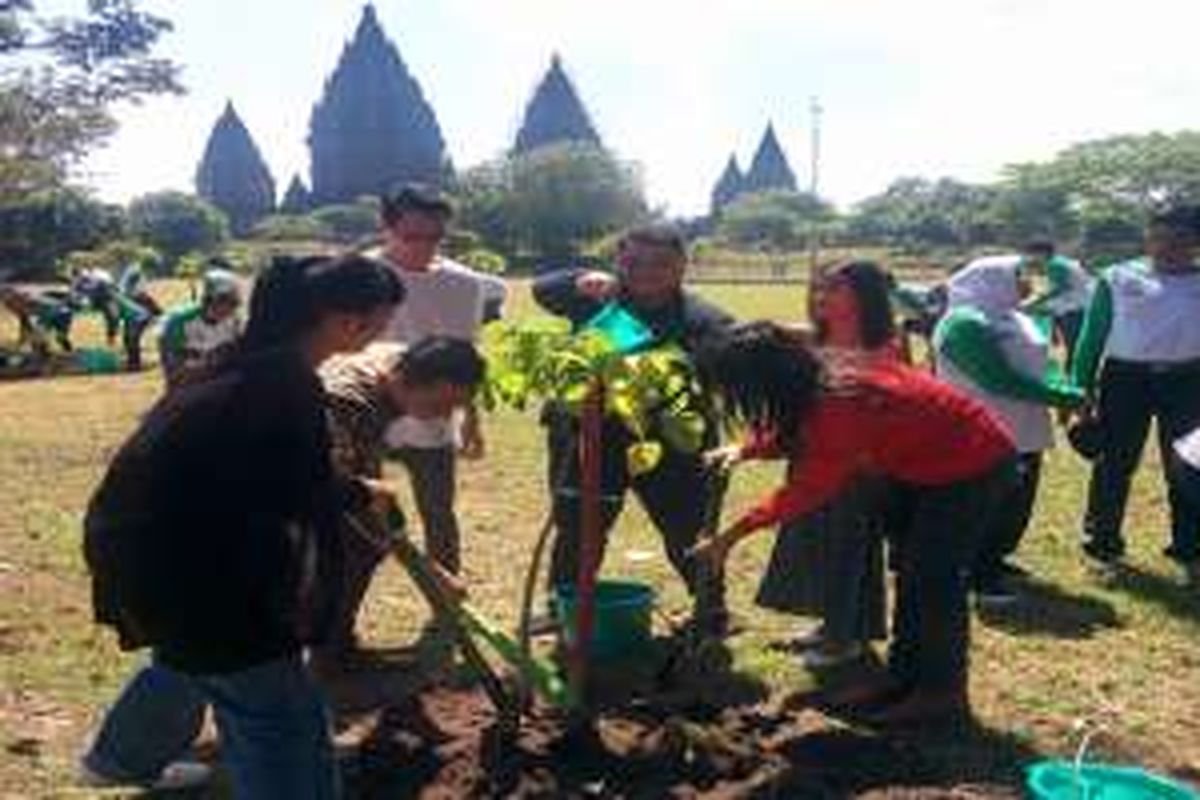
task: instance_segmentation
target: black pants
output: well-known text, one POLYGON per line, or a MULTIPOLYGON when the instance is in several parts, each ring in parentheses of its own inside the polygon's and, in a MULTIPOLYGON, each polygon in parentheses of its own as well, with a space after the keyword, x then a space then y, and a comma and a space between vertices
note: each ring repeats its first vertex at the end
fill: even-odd
MULTIPOLYGON (((715 494, 724 491, 719 481, 704 467, 700 454, 686 454, 665 446, 662 460, 652 472, 634 477, 627 472, 625 451, 632 440, 620 423, 605 420, 602 458, 602 527, 601 562, 608 533, 622 510, 627 490, 633 490, 664 542, 668 558, 694 597, 702 595, 723 609, 724 587, 723 579, 689 557, 688 552, 704 528, 707 510, 715 494)), ((581 538, 577 424, 571 419, 552 413, 547 418, 550 477, 556 533, 550 568, 550 586, 576 583, 581 538)))
POLYGON ((895 606, 893 610, 893 638, 889 652, 889 671, 904 686, 911 689, 950 690, 966 689, 969 637, 966 570, 982 536, 984 523, 1004 482, 1011 481, 1012 461, 1006 459, 1003 464, 974 479, 940 487, 905 487, 911 513, 904 527, 892 533, 898 538, 895 606))
POLYGON ((1200 421, 1200 361, 1172 367, 1108 359, 1103 369, 1100 380, 1099 409, 1102 451, 1093 466, 1084 525, 1084 549, 1091 557, 1107 560, 1119 559, 1125 552, 1122 524, 1132 478, 1139 464, 1152 420, 1156 422, 1171 515, 1171 541, 1166 554, 1181 563, 1200 560, 1200 515, 1183 498, 1179 484, 1177 459, 1171 445, 1174 440, 1193 429, 1200 421))
POLYGON ((1031 519, 1041 475, 1042 453, 1022 453, 1018 458, 1009 478, 997 486, 997 496, 986 522, 983 536, 972 565, 972 579, 979 586, 1000 577, 1003 564, 1018 548, 1031 519))
POLYGON ((457 574, 461 567, 461 537, 455 509, 456 481, 456 452, 453 447, 437 448, 419 448, 405 447, 392 452, 405 466, 409 474, 415 503, 424 533, 426 553, 435 559, 450 572, 457 574))

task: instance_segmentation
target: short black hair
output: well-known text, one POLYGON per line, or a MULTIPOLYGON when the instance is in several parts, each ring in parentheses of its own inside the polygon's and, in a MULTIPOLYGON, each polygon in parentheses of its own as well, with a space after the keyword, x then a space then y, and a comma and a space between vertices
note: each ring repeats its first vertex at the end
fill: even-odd
POLYGON ((688 258, 686 238, 680 228, 670 223, 652 223, 634 227, 626 231, 621 238, 621 246, 635 242, 655 246, 667 248, 682 258, 688 258))
POLYGON ((1053 241, 1045 238, 1035 238, 1026 242, 1022 248, 1021 252, 1026 255, 1050 258, 1056 254, 1056 246, 1053 241))
POLYGON ((476 388, 483 380, 486 373, 486 363, 471 341, 440 335, 435 335, 421 339, 409 347, 399 359, 397 366, 403 373, 405 383, 419 386, 442 382, 461 387, 476 388))
POLYGON ((415 183, 406 183, 394 192, 384 196, 381 200, 381 215, 385 224, 390 225, 396 222, 407 213, 415 213, 436 216, 446 220, 453 216, 453 207, 449 200, 436 188, 425 184, 415 183))
POLYGON ((1195 239, 1200 238, 1200 206, 1192 205, 1176 205, 1159 209, 1152 213, 1149 219, 1149 224, 1155 226, 1162 226, 1177 234, 1183 234, 1195 239))

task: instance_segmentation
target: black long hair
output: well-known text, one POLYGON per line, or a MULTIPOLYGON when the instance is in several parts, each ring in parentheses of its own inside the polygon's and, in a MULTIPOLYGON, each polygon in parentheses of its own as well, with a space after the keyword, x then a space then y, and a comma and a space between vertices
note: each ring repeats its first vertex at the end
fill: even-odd
POLYGON ((893 282, 888 272, 875 261, 857 260, 840 265, 827 275, 825 280, 831 282, 844 281, 854 294, 859 311, 859 336, 864 349, 874 350, 885 345, 895 337, 896 329, 890 298, 890 288, 893 282))
POLYGON ((276 257, 256 282, 249 302, 249 318, 239 346, 240 354, 245 355, 294 345, 318 324, 322 316, 328 313, 368 314, 382 307, 393 306, 403 302, 405 295, 404 285, 386 265, 360 255, 341 256, 276 257))
POLYGON ((773 434, 779 443, 791 453, 798 447, 801 426, 815 408, 825 384, 825 368, 815 352, 792 333, 774 322, 756 321, 735 325, 719 340, 703 350, 699 357, 700 373, 707 386, 715 390, 721 399, 722 409, 730 421, 742 422, 754 430, 773 434))

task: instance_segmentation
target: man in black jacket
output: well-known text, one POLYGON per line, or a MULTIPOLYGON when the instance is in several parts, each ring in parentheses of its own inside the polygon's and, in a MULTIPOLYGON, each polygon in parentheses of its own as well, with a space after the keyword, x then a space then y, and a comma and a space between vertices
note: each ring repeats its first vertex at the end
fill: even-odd
MULTIPOLYGON (((635 228, 626 234, 619 245, 616 273, 568 269, 545 275, 534 284, 534 297, 543 309, 580 327, 613 302, 641 320, 653 331, 659 343, 672 343, 692 354, 723 332, 733 321, 731 316, 682 288, 688 256, 682 234, 671 226, 658 225, 635 228)), ((636 478, 627 472, 625 454, 632 437, 617 419, 607 418, 603 428, 602 483, 603 529, 606 537, 622 508, 626 490, 632 488, 663 539, 671 562, 695 598, 707 600, 705 618, 696 621, 710 633, 723 633, 727 624, 723 581, 690 561, 686 554, 704 527, 706 512, 723 488, 723 481, 706 469, 699 453, 684 453, 667 446, 657 468, 636 478)), ((544 414, 550 457, 550 479, 557 533, 551 564, 551 583, 555 585, 574 584, 579 560, 580 526, 579 477, 577 453, 578 423, 565 410, 552 404, 544 414)), ((716 444, 717 424, 710 419, 704 450, 716 444)))

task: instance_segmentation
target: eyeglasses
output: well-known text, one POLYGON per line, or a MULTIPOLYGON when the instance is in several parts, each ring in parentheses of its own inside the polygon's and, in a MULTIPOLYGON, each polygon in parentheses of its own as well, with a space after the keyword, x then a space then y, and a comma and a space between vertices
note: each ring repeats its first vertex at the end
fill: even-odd
POLYGON ((427 233, 409 232, 399 234, 399 238, 406 243, 421 244, 435 244, 441 242, 445 236, 445 232, 431 232, 427 233))

